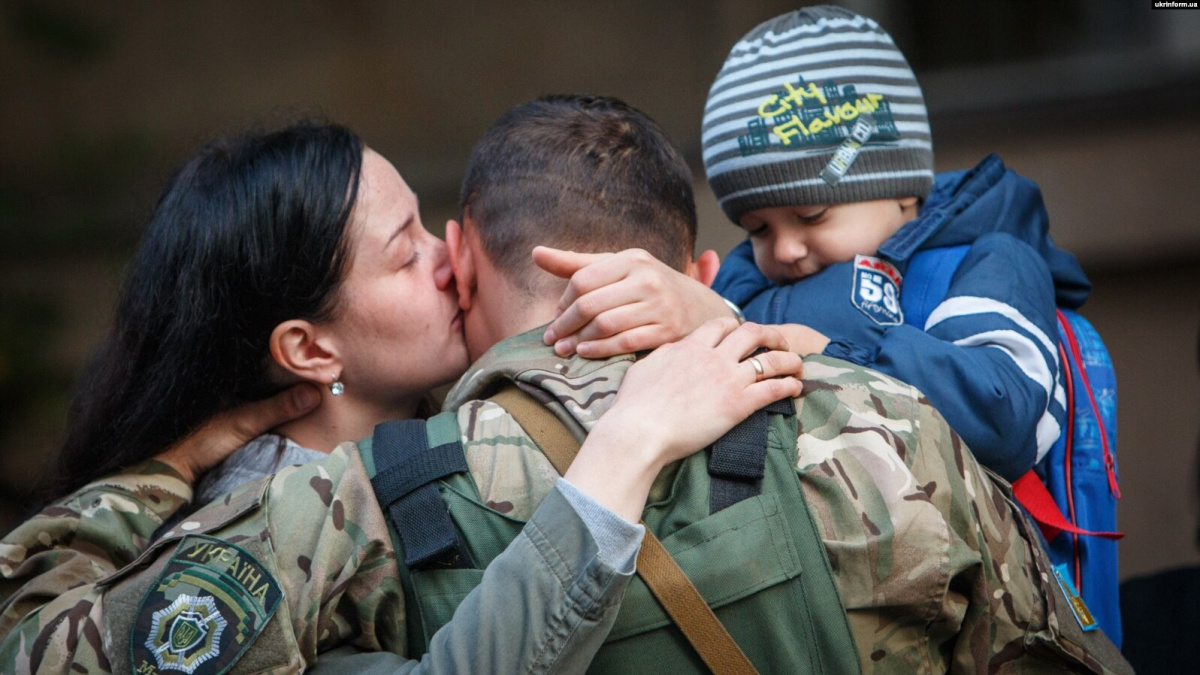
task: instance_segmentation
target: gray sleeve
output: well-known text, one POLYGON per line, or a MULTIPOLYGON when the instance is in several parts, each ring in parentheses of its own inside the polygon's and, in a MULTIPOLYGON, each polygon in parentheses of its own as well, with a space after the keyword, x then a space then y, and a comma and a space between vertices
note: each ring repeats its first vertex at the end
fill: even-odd
POLYGON ((362 653, 345 648, 322 654, 311 673, 454 673, 487 672, 499 675, 510 673, 577 673, 585 671, 611 628, 632 572, 621 572, 605 560, 591 531, 570 499, 556 486, 536 511, 519 536, 488 566, 481 582, 458 607, 452 620, 432 637, 429 652, 416 662, 389 653, 362 653))
POLYGON ((643 525, 628 522, 581 490, 564 478, 560 478, 556 485, 583 521, 596 542, 599 550, 598 554, 601 559, 623 573, 631 573, 635 571, 636 558, 646 530, 643 525))

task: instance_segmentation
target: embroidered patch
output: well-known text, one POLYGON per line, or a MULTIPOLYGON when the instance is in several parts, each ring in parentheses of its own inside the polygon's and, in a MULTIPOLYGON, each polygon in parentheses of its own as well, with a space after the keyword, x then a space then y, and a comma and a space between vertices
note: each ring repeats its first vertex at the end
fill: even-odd
POLYGON ((900 306, 899 295, 902 278, 894 266, 883 260, 869 256, 857 255, 854 261, 854 280, 851 299, 854 306, 880 325, 898 325, 903 323, 903 314, 900 306))
POLYGON ((782 90, 772 93, 760 100, 757 112, 747 121, 745 132, 737 137, 740 154, 746 156, 768 151, 795 150, 832 146, 850 138, 860 116, 871 116, 874 129, 870 139, 878 141, 894 141, 900 138, 890 103, 884 95, 873 93, 860 93, 854 84, 839 85, 829 78, 821 85, 809 81, 797 73, 795 84, 786 81, 782 90))
POLYGON ((135 672, 148 674, 164 671, 181 671, 189 675, 219 675, 233 666, 262 630, 277 609, 282 593, 276 580, 259 561, 239 547, 211 537, 191 534, 182 540, 161 574, 148 590, 139 607, 130 639, 131 663, 135 672))
POLYGON ((1098 622, 1088 608, 1071 580, 1066 564, 1053 565, 1054 575, 1068 601, 1073 614, 1083 631, 1091 631, 1099 628, 1098 622))

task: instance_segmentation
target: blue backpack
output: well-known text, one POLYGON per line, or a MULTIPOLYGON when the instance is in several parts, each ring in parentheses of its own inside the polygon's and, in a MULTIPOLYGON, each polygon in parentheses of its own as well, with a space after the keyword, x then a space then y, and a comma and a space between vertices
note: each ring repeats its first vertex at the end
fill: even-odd
MULTIPOLYGON (((1061 436, 1034 470, 1013 484, 1015 496, 1040 526, 1056 569, 1064 570, 1099 625, 1118 648, 1121 643, 1117 541, 1123 534, 1116 532, 1116 508, 1120 493, 1115 454, 1116 432, 1116 377, 1108 351, 1094 327, 1073 309, 1057 309, 1059 359, 1063 368, 1069 414, 1061 436)), ((929 315, 946 296, 953 277, 970 246, 962 245, 929 249, 916 253, 910 260, 902 283, 901 302, 905 324, 924 326, 929 315)))

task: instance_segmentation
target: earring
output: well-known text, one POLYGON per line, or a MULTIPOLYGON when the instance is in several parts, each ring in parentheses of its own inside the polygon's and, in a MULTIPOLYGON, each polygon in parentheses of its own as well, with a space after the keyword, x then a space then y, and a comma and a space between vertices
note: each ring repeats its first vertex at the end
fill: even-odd
POLYGON ((344 385, 338 378, 338 376, 334 376, 332 382, 328 386, 331 393, 335 397, 343 395, 344 391, 344 385))

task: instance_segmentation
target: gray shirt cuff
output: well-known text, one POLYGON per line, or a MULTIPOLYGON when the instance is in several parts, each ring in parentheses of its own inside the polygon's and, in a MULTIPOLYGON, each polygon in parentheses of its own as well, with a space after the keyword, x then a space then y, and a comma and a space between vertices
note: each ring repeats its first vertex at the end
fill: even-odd
POLYGON ((597 555, 602 561, 622 574, 632 574, 636 567, 636 557, 645 533, 645 526, 628 522, 576 487, 564 478, 560 478, 556 486, 584 523, 597 545, 598 550, 597 555))

